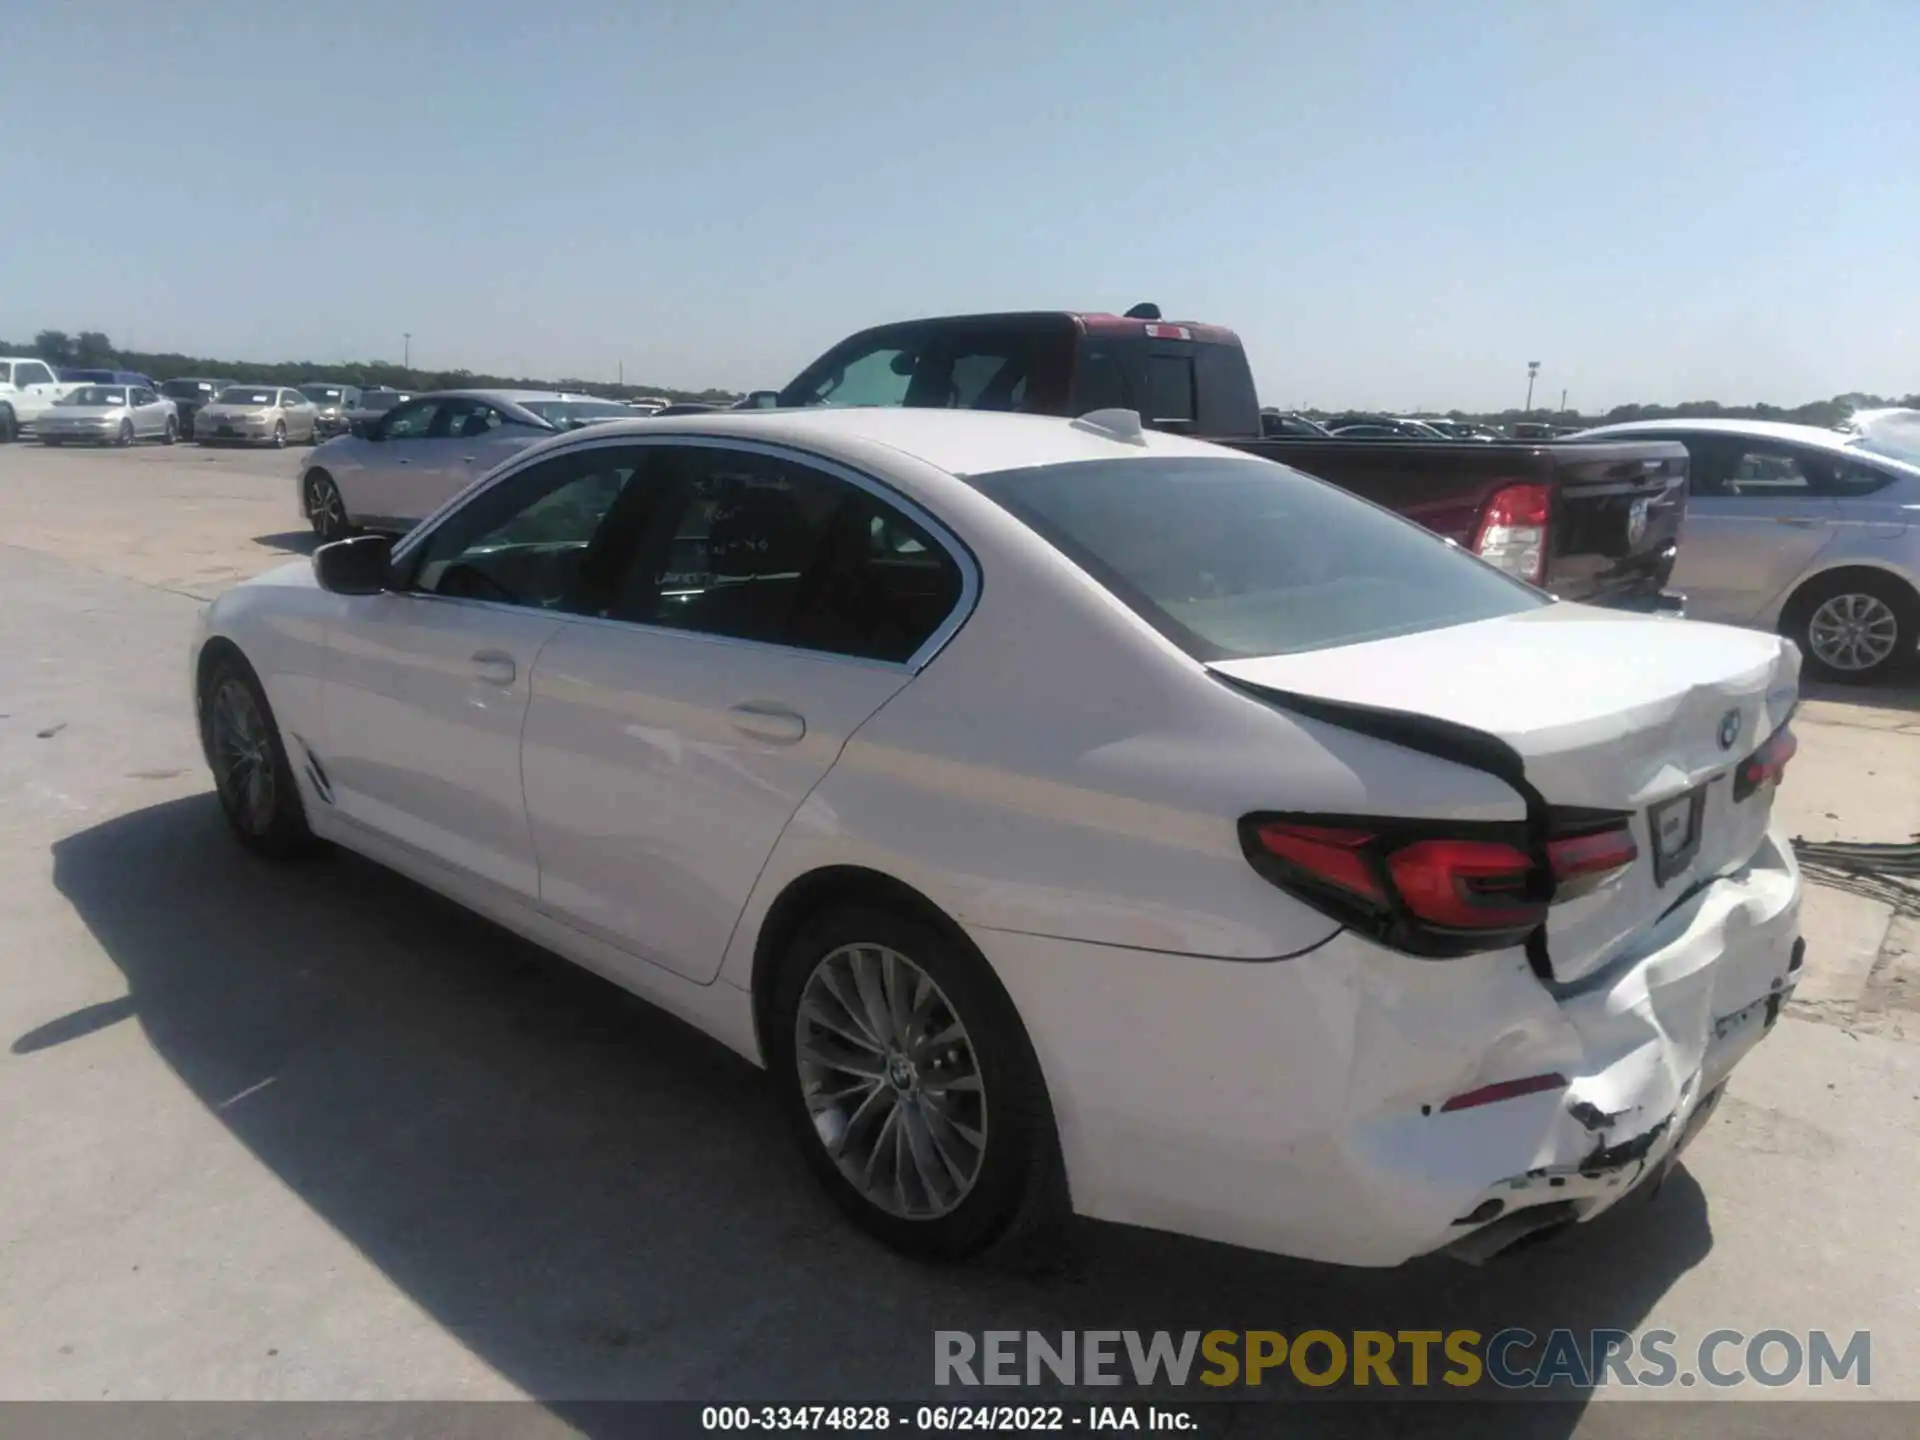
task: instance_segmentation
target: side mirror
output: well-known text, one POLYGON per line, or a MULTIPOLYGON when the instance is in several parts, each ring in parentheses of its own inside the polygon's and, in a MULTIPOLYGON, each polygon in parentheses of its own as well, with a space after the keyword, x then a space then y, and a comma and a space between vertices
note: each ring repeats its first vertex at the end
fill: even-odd
POLYGON ((779 396, 779 392, 771 390, 756 390, 749 393, 734 406, 738 409, 766 409, 777 408, 779 396))
POLYGON ((323 545, 314 550, 312 560, 315 577, 323 590, 340 595, 368 595, 380 593, 387 588, 392 542, 389 537, 381 535, 361 535, 323 545))

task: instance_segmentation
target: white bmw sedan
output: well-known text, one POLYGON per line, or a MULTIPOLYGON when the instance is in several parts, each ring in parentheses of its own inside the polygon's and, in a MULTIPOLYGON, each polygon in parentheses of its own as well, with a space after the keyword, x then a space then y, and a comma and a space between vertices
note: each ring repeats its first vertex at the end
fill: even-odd
POLYGON ((534 445, 448 503, 402 541, 359 536, 228 592, 207 610, 191 663, 199 722, 221 803, 242 844, 280 858, 329 840, 396 868, 667 1008, 768 1069, 801 1151, 854 1219, 900 1249, 952 1258, 1009 1240, 1069 1210, 1331 1261, 1383 1266, 1436 1250, 1485 1255, 1536 1229, 1590 1219, 1663 1172, 1718 1100, 1733 1064, 1770 1028, 1801 972, 1798 872, 1769 812, 1792 742, 1798 652, 1778 636, 1560 604, 1391 514, 1284 467, 1140 427, 1126 411, 1069 420, 972 412, 857 409, 612 422, 534 445))

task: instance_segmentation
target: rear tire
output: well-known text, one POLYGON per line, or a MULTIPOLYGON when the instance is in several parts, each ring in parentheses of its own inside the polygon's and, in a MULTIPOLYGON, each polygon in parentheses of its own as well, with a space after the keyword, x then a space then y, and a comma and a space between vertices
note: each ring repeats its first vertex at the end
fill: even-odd
POLYGON ((201 738, 224 815, 238 842, 255 853, 274 859, 289 859, 310 851, 317 843, 308 826, 297 785, 268 700, 254 672, 235 651, 217 656, 204 668, 199 705, 201 738))
POLYGON ((915 916, 866 904, 826 910, 805 922, 770 979, 765 1042, 769 1071, 794 1138, 819 1181, 855 1223, 893 1248, 925 1259, 958 1260, 992 1248, 1005 1255, 1065 1215, 1065 1190, 1052 1110, 1040 1068, 1016 1010, 983 958, 964 941, 915 916))
POLYGON ((43 437, 41 442, 45 447, 52 448, 59 448, 63 442, 60 439, 43 437))
POLYGON ((1867 684, 1879 681, 1905 663, 1913 653, 1920 628, 1920 596, 1896 577, 1879 572, 1850 570, 1816 578, 1794 597, 1783 614, 1782 631, 1800 647, 1807 672, 1816 678, 1836 683, 1867 684))

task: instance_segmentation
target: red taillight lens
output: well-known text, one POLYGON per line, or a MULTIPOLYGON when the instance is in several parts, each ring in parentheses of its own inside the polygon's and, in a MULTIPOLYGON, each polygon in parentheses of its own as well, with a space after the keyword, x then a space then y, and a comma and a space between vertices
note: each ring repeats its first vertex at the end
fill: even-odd
POLYGON ((1733 797, 1736 803, 1743 801, 1767 785, 1778 782, 1783 776, 1787 765, 1797 752, 1797 739, 1784 723, 1750 756, 1737 768, 1733 784, 1733 797))
POLYGON ((1375 838, 1369 833, 1351 830, 1270 822, 1253 827, 1260 846, 1268 853, 1304 871, 1313 878, 1375 905, 1385 905, 1388 898, 1364 850, 1375 838))
POLYGON ((1502 488, 1491 497, 1482 513, 1473 548, 1485 560, 1509 574, 1536 585, 1544 581, 1551 514, 1551 486, 1537 483, 1516 483, 1502 488))
POLYGON ((1555 900, 1570 899, 1593 890, 1638 858, 1637 846, 1626 821, 1609 827, 1583 834, 1550 839, 1547 845, 1548 860, 1556 885, 1555 900))
POLYGON ((1531 863, 1524 853, 1511 845, 1484 841, 1439 839, 1418 841, 1392 853, 1386 863, 1406 907, 1429 924, 1460 930, 1531 928, 1545 915, 1545 903, 1528 897, 1531 863))

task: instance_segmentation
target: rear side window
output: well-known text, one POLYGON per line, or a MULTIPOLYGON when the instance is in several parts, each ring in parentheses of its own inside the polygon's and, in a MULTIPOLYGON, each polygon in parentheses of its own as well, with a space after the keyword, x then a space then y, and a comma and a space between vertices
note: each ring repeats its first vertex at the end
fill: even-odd
POLYGON ((1018 517, 1193 657, 1213 661, 1320 649, 1452 626, 1536 608, 1551 601, 1410 522, 1284 466, 1247 458, 1144 457, 998 472, 974 477, 973 484, 1018 517))
POLYGON ((964 583, 953 557, 913 520, 870 492, 839 477, 788 459, 719 447, 676 447, 660 454, 661 519, 643 540, 606 615, 615 619, 869 659, 904 662, 939 628, 960 601, 964 583))

